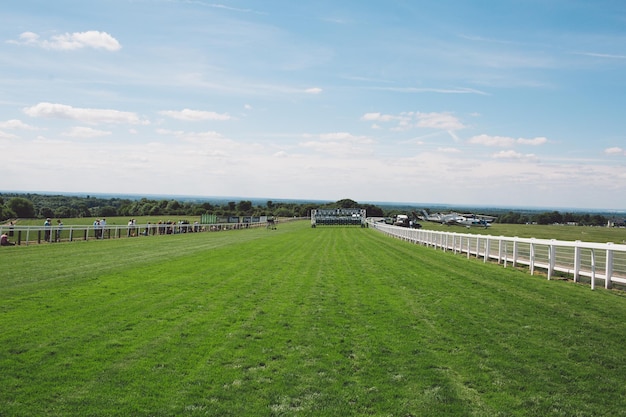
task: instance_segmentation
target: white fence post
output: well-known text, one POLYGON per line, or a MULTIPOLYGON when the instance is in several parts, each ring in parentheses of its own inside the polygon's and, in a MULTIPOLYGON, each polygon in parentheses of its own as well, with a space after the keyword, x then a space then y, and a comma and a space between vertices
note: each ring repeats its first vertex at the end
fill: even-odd
MULTIPOLYGON (((553 242, 549 245, 548 258, 548 280, 551 280, 553 272, 554 272, 555 264, 555 260, 556 248, 553 242)), ((554 240, 551 241, 554 242, 554 240)))
POLYGON ((484 263, 486 263, 487 262, 489 258, 490 246, 490 239, 488 236, 485 241, 484 258, 484 263))
POLYGON ((530 259, 530 274, 533 275, 534 275, 534 271, 535 255, 535 244, 536 243, 532 242, 530 244, 530 255, 529 253, 530 259))
POLYGON ((582 241, 578 240, 574 243, 576 243, 574 255, 574 282, 579 282, 580 280, 581 255, 581 248, 578 244, 582 241))
MULTIPOLYGON (((613 250, 609 248, 609 249, 606 250, 606 254, 605 277, 605 288, 608 289, 612 288, 611 277, 612 277, 613 257, 613 250)), ((608 245, 613 245, 613 243, 609 241, 608 245)))
POLYGON ((591 250, 591 289, 594 290, 595 288, 595 284, 596 266, 596 262, 595 251, 592 247, 591 250))

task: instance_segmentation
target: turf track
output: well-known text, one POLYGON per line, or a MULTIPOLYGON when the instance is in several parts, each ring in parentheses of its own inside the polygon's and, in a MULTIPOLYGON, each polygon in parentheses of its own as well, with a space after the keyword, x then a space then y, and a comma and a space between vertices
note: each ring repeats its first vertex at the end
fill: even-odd
POLYGON ((0 263, 3 267, 0 314, 0 415, 66 415, 359 416, 442 416, 567 416, 626 415, 626 298, 623 294, 533 277, 521 272, 390 239, 373 230, 347 227, 311 229, 305 222, 280 225, 277 231, 258 230, 33 246, 0 250, 0 263))

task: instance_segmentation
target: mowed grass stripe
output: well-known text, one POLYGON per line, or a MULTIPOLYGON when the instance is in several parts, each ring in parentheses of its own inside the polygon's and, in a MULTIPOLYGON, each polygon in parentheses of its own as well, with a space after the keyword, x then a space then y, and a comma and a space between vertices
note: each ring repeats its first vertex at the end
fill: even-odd
POLYGON ((20 260, 2 288, 0 375, 1 415, 428 415, 625 415, 625 369, 626 301, 620 294, 531 277, 524 273, 390 239, 375 231, 355 228, 309 228, 306 222, 280 225, 277 231, 255 230, 158 238, 38 246, 9 252, 20 260))

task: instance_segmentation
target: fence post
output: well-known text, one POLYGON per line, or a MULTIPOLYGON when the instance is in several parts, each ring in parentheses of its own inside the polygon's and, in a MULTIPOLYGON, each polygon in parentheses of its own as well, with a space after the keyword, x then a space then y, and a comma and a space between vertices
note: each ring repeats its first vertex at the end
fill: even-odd
POLYGON ((531 276, 534 275, 534 271, 535 251, 535 244, 536 243, 532 242, 530 244, 530 270, 531 276))
MULTIPOLYGON (((606 254, 605 277, 605 288, 608 289, 612 288, 612 284, 611 280, 613 268, 613 250, 609 248, 606 250, 606 254)), ((613 245, 612 241, 607 243, 609 245, 613 245)))
POLYGON ((490 248, 490 239, 491 238, 487 237, 485 243, 484 262, 485 263, 487 262, 489 258, 490 248))
POLYGON ((499 240, 498 241, 498 253, 497 262, 499 265, 502 261, 503 243, 503 236, 500 236, 499 240))
POLYGON ((549 247, 548 258, 549 258, 548 267, 548 271, 547 280, 551 280, 553 272, 554 272, 555 264, 555 260, 556 248, 554 244, 554 239, 552 239, 552 242, 549 247))
POLYGON ((581 255, 581 249, 579 245, 582 241, 578 240, 574 243, 576 243, 574 255, 574 282, 579 282, 580 280, 581 255))
POLYGON ((513 243, 513 252, 512 267, 515 268, 517 263, 518 247, 518 238, 517 236, 513 239, 515 239, 513 243))
POLYGON ((595 282, 596 262, 595 251, 592 247, 591 252, 591 269, 592 267, 591 274, 591 289, 594 290, 595 288, 595 282))

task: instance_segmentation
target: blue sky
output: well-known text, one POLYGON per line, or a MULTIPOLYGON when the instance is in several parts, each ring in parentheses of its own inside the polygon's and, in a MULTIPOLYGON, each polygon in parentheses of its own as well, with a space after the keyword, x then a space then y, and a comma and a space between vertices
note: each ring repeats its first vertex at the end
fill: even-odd
POLYGON ((23 0, 0 5, 0 190, 227 196, 336 200, 539 207, 626 209, 626 2, 619 0, 432 1, 402 0, 231 1, 171 0, 45 1, 23 0))

